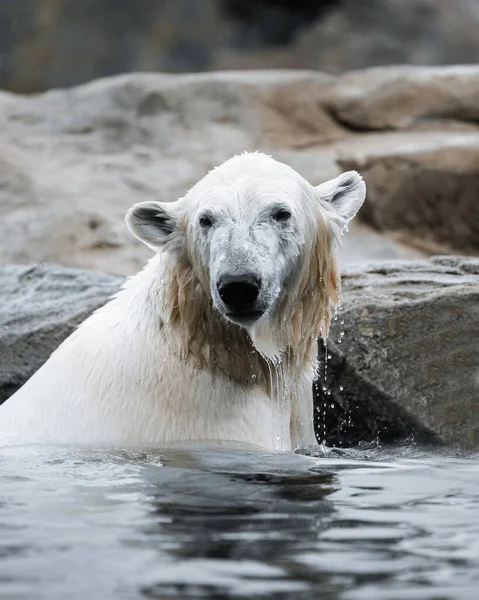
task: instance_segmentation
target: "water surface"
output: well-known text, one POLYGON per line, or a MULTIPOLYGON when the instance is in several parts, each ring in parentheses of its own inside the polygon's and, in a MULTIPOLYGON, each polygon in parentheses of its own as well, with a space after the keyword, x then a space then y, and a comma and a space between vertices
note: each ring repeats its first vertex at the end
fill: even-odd
POLYGON ((317 448, 314 455, 268 454, 252 449, 190 447, 148 450, 109 450, 5 444, 0 447, 0 599, 116 599, 241 598, 379 600, 473 600, 479 596, 479 464, 477 456, 454 456, 409 448, 344 451, 317 448))

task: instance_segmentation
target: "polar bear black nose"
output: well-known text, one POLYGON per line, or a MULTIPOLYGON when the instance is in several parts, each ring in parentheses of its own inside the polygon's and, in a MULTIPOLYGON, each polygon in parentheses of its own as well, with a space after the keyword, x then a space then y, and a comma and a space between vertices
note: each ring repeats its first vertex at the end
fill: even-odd
POLYGON ((253 276, 254 275, 223 275, 218 282, 218 291, 221 299, 227 307, 235 311, 246 311, 250 309, 258 297, 260 290, 261 284, 260 280, 253 276))

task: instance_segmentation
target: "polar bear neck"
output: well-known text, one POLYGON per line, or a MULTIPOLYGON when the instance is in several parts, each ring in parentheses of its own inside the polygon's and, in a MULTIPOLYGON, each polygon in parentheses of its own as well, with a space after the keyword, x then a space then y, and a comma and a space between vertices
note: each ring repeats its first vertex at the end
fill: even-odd
POLYGON ((271 366, 265 358, 258 352, 246 330, 229 322, 215 310, 209 292, 197 277, 190 263, 170 259, 166 256, 163 261, 163 279, 159 296, 162 302, 161 311, 164 322, 174 336, 173 351, 183 360, 193 362, 198 368, 221 372, 243 385, 263 385, 269 388, 271 366))

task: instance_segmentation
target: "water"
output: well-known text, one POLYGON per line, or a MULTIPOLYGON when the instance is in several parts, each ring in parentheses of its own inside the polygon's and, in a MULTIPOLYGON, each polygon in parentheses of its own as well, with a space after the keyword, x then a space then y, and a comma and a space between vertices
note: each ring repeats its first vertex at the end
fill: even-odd
POLYGON ((112 451, 26 445, 0 447, 0 599, 116 599, 241 598, 379 600, 475 600, 479 592, 479 457, 430 454, 411 448, 342 451, 316 448, 317 457, 286 454, 267 454, 254 449, 171 448, 162 450, 112 451))

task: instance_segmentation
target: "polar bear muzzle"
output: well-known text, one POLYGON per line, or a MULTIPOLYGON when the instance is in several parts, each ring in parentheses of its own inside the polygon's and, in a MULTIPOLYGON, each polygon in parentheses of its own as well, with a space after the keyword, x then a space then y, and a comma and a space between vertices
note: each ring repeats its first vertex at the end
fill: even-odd
POLYGON ((261 279, 253 274, 246 273, 239 275, 225 274, 220 277, 217 283, 218 293, 225 310, 224 313, 227 318, 237 324, 242 325, 251 325, 260 318, 264 314, 265 309, 259 301, 261 286, 261 279))

